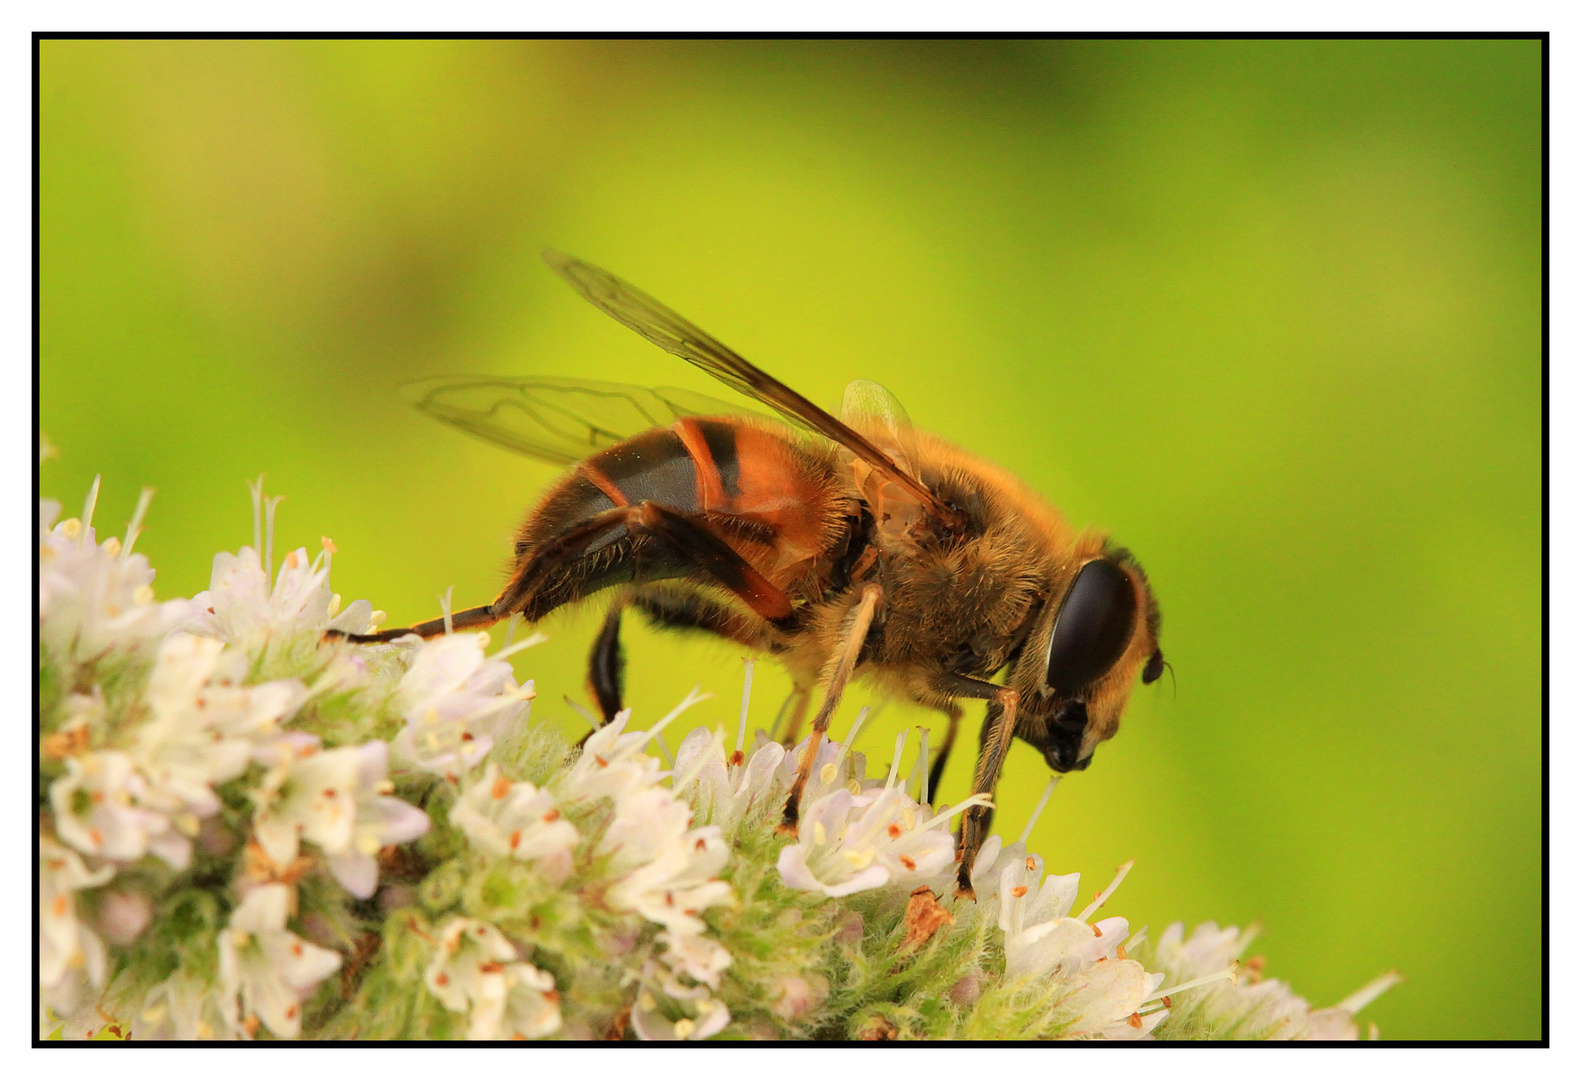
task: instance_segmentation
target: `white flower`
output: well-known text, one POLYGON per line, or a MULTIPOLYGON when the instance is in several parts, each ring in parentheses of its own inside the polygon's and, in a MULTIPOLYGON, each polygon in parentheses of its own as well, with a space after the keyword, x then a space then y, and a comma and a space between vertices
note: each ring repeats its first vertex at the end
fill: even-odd
POLYGON ((219 971, 221 992, 232 1020, 250 1034, 259 1020, 278 1038, 295 1038, 301 1030, 301 1003, 321 980, 340 967, 340 955, 306 941, 285 929, 290 899, 290 888, 282 884, 264 884, 250 890, 242 900, 219 939, 219 971))
POLYGON ((90 872, 78 855, 46 837, 39 837, 39 979, 47 1003, 59 1013, 69 1013, 77 1007, 88 987, 101 988, 105 978, 105 948, 97 936, 78 917, 75 893, 107 883, 114 874, 114 867, 104 866, 90 872))
POLYGON ((154 573, 144 555, 131 553, 151 491, 146 488, 125 543, 113 536, 99 544, 90 522, 99 487, 96 477, 82 521, 75 518, 53 525, 61 507, 54 501, 40 502, 39 573, 40 641, 49 652, 63 661, 90 662, 115 649, 133 650, 158 639, 190 619, 194 610, 190 601, 178 600, 155 604, 152 587, 154 573))
POLYGON ((732 963, 732 956, 720 943, 699 935, 677 934, 666 930, 659 933, 658 941, 666 947, 660 958, 672 974, 663 981, 666 989, 683 985, 675 982, 674 976, 685 975, 695 982, 717 990, 722 972, 732 963))
POLYGON ((245 770, 254 750, 253 740, 276 734, 279 722, 297 708, 306 691, 295 679, 245 687, 236 685, 246 674, 246 656, 226 649, 222 641, 177 632, 162 644, 145 693, 150 716, 138 727, 130 756, 147 782, 141 802, 169 814, 187 813, 203 819, 217 812, 220 805, 210 786, 238 777, 245 770))
POLYGON ((1353 1040, 1359 1037, 1353 1015, 1400 980, 1398 974, 1392 972, 1378 978, 1333 1008, 1314 1011, 1281 980, 1260 978, 1260 962, 1248 964, 1245 974, 1227 981, 1212 979, 1209 974, 1227 968, 1233 970, 1257 933, 1255 926, 1244 931, 1210 922, 1199 925, 1187 940, 1182 922, 1170 925, 1159 939, 1155 952, 1158 963, 1176 983, 1189 984, 1194 992, 1181 996, 1179 987, 1166 992, 1172 995, 1175 1017, 1170 1027, 1205 1038, 1255 1040, 1328 1039, 1353 1040))
POLYGON ((707 986, 682 987, 664 975, 656 961, 650 959, 645 964, 631 1013, 632 1027, 642 1041, 701 1041, 718 1033, 730 1022, 730 1012, 723 1002, 713 998, 707 986))
POLYGON ((396 700, 408 723, 393 743, 402 757, 426 771, 458 777, 480 761, 493 746, 493 733, 517 722, 533 693, 532 682, 518 688, 511 665, 501 657, 487 658, 485 654, 489 639, 488 633, 444 635, 418 645, 398 688, 396 700))
POLYGON ((854 794, 843 788, 823 796, 802 811, 797 843, 781 849, 777 869, 788 886, 835 897, 892 884, 913 887, 938 874, 954 862, 954 841, 946 826, 950 817, 969 806, 987 803, 987 796, 974 796, 946 812, 930 816, 899 787, 886 787, 875 793, 854 794))
POLYGON ((184 869, 191 857, 191 840, 175 831, 168 817, 138 804, 146 786, 127 755, 117 751, 100 751, 66 759, 67 774, 53 781, 49 791, 59 837, 86 853, 122 862, 135 861, 151 850, 177 869, 184 869))
POLYGON ((508 988, 504 1009, 496 1032, 488 1037, 516 1040, 540 1039, 560 1029, 562 1020, 559 1008, 559 994, 555 988, 553 976, 525 962, 506 964, 503 974, 508 988))
POLYGON ((539 861, 554 882, 563 881, 571 871, 571 851, 578 839, 577 831, 556 807, 552 794, 526 782, 513 782, 499 772, 498 766, 491 761, 482 777, 465 788, 450 811, 450 821, 463 830, 475 845, 490 854, 539 861))
POLYGON ((321 631, 328 625, 335 599, 328 585, 328 572, 323 553, 310 562, 304 547, 285 555, 272 588, 258 550, 245 546, 235 555, 224 552, 215 555, 209 589, 193 597, 201 631, 247 649, 270 639, 281 639, 321 631))
POLYGON ((620 878, 606 891, 606 901, 616 911, 635 911, 679 934, 699 934, 706 926, 697 915, 706 908, 733 902, 731 886, 715 877, 729 858, 729 850, 716 825, 690 830, 691 810, 664 788, 650 787, 629 792, 617 801, 615 816, 599 842, 598 853, 609 857, 608 872, 620 878))
POLYGON ((630 709, 619 712, 611 721, 589 735, 580 754, 565 777, 557 785, 558 792, 569 801, 591 801, 601 798, 618 799, 629 791, 651 787, 659 782, 665 774, 656 758, 640 752, 652 739, 652 733, 647 731, 623 732, 630 717, 630 709))
POLYGON ((313 752, 286 753, 269 773, 255 799, 255 836, 272 862, 284 867, 297 857, 300 840, 312 841, 328 855, 329 868, 337 880, 354 895, 364 899, 374 894, 378 873, 376 855, 383 846, 405 842, 424 834, 430 825, 425 813, 389 795, 386 743, 375 740, 360 746, 313 752))
POLYGON ((485 922, 457 916, 441 930, 439 945, 424 975, 427 988, 451 1011, 471 1014, 467 1039, 539 1038, 558 1030, 561 1020, 552 976, 521 960, 518 950, 497 928, 485 922))
POLYGON ((733 759, 727 758, 720 734, 699 727, 690 732, 676 751, 674 791, 689 802, 700 820, 728 832, 752 810, 771 806, 789 790, 780 773, 780 767, 786 756, 785 747, 770 741, 757 748, 748 761, 739 750, 733 759))
POLYGON ((237 1037, 242 1029, 227 1015, 226 1002, 217 989, 182 971, 178 971, 147 993, 141 1011, 132 1022, 131 1037, 137 1041, 179 1040, 183 1041, 229 1039, 237 1037))

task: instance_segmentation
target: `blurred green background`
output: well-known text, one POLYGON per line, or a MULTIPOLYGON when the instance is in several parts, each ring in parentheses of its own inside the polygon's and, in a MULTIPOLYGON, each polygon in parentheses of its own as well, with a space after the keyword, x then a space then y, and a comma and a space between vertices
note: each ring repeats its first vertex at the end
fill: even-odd
MULTIPOLYGON (((1121 735, 1061 787, 1032 840, 1056 870, 1080 870, 1094 889, 1128 856, 1139 862, 1112 908, 1157 932, 1173 919, 1263 923, 1268 970, 1325 1006, 1392 966, 1410 980, 1366 1012, 1392 1038, 1536 1038, 1540 1020, 1540 48, 1537 42, 46 42, 41 46, 41 418, 61 457, 42 468, 42 490, 76 508, 95 472, 104 473, 99 523, 118 530, 145 482, 159 488, 144 541, 165 597, 206 588, 212 554, 251 542, 248 477, 283 495, 277 550, 336 539, 335 589, 389 610, 392 625, 433 616, 448 585, 461 607, 493 598, 519 516, 556 474, 422 418, 394 390, 409 377, 463 371, 568 375, 723 391, 582 303, 538 261, 549 244, 611 267, 831 408, 854 376, 885 382, 922 425, 1016 471, 1077 524, 1102 526, 1137 553, 1154 581, 1178 683, 1138 689, 1121 735)), ((738 649, 649 633, 631 620, 627 620, 632 703, 651 722, 698 680, 720 695, 693 716, 734 727, 738 649)), ((579 695, 597 609, 552 618, 551 643, 520 658, 541 689, 535 715, 583 731, 561 694, 579 695)), ((1000 830, 1018 833, 1047 775, 1038 755, 1018 744, 1001 791, 1000 830)), ((937 716, 893 707, 863 740, 874 766, 884 765, 901 724, 940 726, 937 716)), ((762 664, 754 714, 766 726, 789 682, 762 664)), ((971 753, 953 759, 943 795, 956 801, 970 784, 971 753)), ((833 726, 842 735, 864 693, 858 690, 833 726)))

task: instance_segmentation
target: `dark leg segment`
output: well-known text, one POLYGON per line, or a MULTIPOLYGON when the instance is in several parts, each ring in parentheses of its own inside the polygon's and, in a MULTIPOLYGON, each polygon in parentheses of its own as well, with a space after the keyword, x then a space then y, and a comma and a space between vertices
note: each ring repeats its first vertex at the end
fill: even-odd
MULTIPOLYGON (((327 639, 337 639, 359 644, 386 643, 413 634, 425 638, 441 635, 445 632, 445 621, 442 617, 408 627, 392 629, 370 634, 350 634, 335 630, 326 630, 323 636, 327 639)), ((451 626, 453 631, 486 628, 501 620, 505 616, 495 613, 495 605, 486 605, 452 613, 451 626)))
POLYGON ((623 688, 625 661, 619 638, 623 601, 616 601, 610 608, 593 646, 589 660, 589 686, 606 723, 611 722, 622 707, 623 688))
POLYGON ((942 710, 947 718, 948 724, 944 739, 930 768, 929 777, 929 788, 930 796, 937 804, 940 786, 948 758, 954 743, 962 715, 962 708, 952 703, 942 710))

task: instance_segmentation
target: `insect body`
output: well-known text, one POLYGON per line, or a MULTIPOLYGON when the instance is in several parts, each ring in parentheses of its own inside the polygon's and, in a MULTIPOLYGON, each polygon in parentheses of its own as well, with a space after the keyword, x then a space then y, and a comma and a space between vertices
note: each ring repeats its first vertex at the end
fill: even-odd
MULTIPOLYGON (((988 701, 974 791, 993 792, 1013 735, 1037 748, 1057 772, 1086 768, 1098 743, 1114 736, 1136 675, 1152 683, 1162 672, 1158 608, 1139 564, 1098 533, 1073 531, 1047 502, 1005 471, 910 426, 894 397, 872 382, 852 382, 837 420, 656 301, 591 264, 550 252, 545 258, 586 298, 619 321, 781 414, 777 421, 684 391, 556 379, 443 378, 413 385, 419 409, 523 454, 574 467, 536 504, 519 531, 508 583, 492 603, 454 614, 454 628, 486 626, 515 613, 535 622, 560 607, 612 588, 612 604, 592 652, 590 682, 607 719, 621 707, 619 620, 629 605, 660 626, 704 631, 780 657, 794 679, 800 709, 820 685, 824 692, 784 812, 783 827, 794 828, 817 747, 851 677, 861 674, 890 694, 939 710, 948 717, 948 731, 930 771, 934 790, 956 736, 963 699, 988 701)), ((988 808, 976 806, 965 815, 958 894, 971 895, 969 871, 988 825, 988 808)), ((444 632, 443 619, 351 638, 362 643, 444 632)))

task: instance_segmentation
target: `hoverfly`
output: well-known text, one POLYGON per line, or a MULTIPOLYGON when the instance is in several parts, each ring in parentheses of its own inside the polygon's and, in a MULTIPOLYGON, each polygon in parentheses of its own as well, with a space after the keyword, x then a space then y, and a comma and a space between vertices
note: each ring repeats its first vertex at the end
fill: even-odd
MULTIPOLYGON (((851 677, 861 674, 887 693, 943 712, 949 726, 930 771, 934 791, 956 737, 964 699, 988 701, 973 791, 992 794, 1014 735, 1034 746, 1056 772, 1087 768, 1097 744, 1115 735, 1137 673, 1149 684, 1163 672, 1158 608, 1144 572, 1130 554, 1096 532, 1074 532, 1051 505, 1003 470, 912 426, 894 396, 870 381, 851 382, 838 419, 652 298, 595 265, 548 251, 544 259, 589 302, 642 336, 778 413, 778 421, 688 391, 552 378, 442 377, 411 385, 410 392, 421 411, 503 447, 571 469, 530 511, 517 536, 509 579, 493 602, 453 614, 454 629, 485 627, 516 613, 531 622, 606 589, 615 591, 590 659, 590 682, 606 720, 622 707, 620 621, 629 606, 660 626, 704 631, 780 658, 796 684, 790 746, 814 687, 824 690, 783 814, 782 829, 794 829, 816 752, 851 677)), ((964 817, 958 895, 971 896, 970 869, 986 832, 990 809, 974 805, 964 817)), ((368 643, 444 633, 444 619, 348 638, 368 643)))

